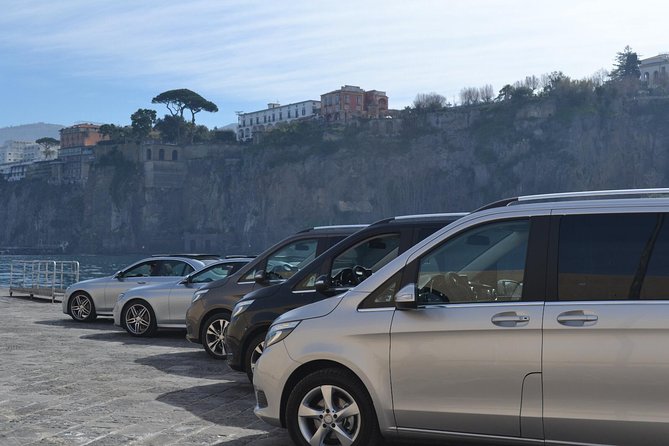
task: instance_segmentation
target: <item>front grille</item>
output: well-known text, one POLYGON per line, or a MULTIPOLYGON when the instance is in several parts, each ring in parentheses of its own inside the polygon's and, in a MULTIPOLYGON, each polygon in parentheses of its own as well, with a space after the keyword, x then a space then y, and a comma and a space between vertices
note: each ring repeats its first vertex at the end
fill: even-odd
POLYGON ((256 389, 256 397, 257 403, 259 408, 264 408, 268 406, 268 404, 267 399, 265 394, 262 390, 256 389))

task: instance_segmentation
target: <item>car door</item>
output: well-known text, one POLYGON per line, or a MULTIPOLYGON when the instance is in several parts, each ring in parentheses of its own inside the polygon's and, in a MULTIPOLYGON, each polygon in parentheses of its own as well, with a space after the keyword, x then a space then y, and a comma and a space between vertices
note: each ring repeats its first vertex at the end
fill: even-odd
POLYGON ((555 216, 553 228, 554 276, 550 281, 555 301, 546 303, 544 320, 543 373, 545 434, 547 443, 574 443, 630 445, 665 445, 669 436, 669 351, 666 347, 669 336, 669 215, 657 212, 577 215, 565 211, 562 216, 555 216))
POLYGON ((443 431, 513 437, 541 438, 541 330, 543 306, 542 286, 544 279, 548 221, 546 216, 531 220, 526 218, 491 222, 467 229, 439 244, 425 254, 410 262, 405 269, 403 283, 411 282, 417 294, 418 309, 396 310, 391 327, 390 369, 395 419, 399 430, 443 431))

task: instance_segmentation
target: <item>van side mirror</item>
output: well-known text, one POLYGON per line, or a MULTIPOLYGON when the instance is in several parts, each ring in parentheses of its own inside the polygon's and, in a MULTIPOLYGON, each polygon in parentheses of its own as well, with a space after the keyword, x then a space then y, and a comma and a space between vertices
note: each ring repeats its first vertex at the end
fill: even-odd
POLYGON ((268 283, 269 281, 268 275, 266 271, 262 269, 255 272, 254 277, 254 281, 258 284, 264 285, 268 283))
POLYGON ((417 301, 417 289, 415 284, 412 283, 405 286, 398 291, 395 296, 395 307, 399 310, 409 310, 418 308, 417 301))
POLYGON ((181 284, 185 285, 191 283, 192 276, 190 275, 188 275, 183 278, 183 279, 179 281, 179 284, 181 284))
POLYGON ((322 275, 318 277, 314 283, 315 290, 321 293, 325 293, 329 291, 331 288, 331 284, 329 276, 325 275, 322 275))
POLYGON ((118 270, 113 276, 114 279, 119 279, 119 280, 123 278, 123 272, 122 270, 118 270))

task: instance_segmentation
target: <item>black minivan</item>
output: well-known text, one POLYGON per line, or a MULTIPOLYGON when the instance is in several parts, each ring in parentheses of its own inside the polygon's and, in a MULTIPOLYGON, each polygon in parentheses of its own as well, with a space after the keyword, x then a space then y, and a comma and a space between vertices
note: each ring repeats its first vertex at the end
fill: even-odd
POLYGON ((230 323, 227 328, 225 342, 228 364, 233 369, 246 372, 251 380, 255 363, 262 352, 266 333, 275 318, 292 309, 342 293, 354 287, 402 253, 423 239, 467 213, 450 213, 446 214, 430 214, 394 217, 379 221, 351 235, 328 250, 283 283, 256 290, 246 295, 234 307, 230 323))

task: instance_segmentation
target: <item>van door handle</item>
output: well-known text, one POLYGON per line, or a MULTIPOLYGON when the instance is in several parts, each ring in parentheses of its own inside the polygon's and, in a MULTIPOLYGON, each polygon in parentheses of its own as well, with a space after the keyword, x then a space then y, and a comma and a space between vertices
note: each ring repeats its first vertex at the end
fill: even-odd
POLYGON ((529 324, 528 323, 530 319, 528 315, 520 314, 513 312, 503 312, 495 315, 491 318, 491 322, 496 325, 503 327, 512 327, 529 324))
POLYGON ((598 316, 593 313, 588 311, 578 310, 563 312, 557 316, 557 321, 562 325, 575 327, 582 326, 590 326, 595 324, 598 320, 598 316))
POLYGON ((145 284, 148 282, 144 281, 138 281, 136 283, 141 284, 145 284))

